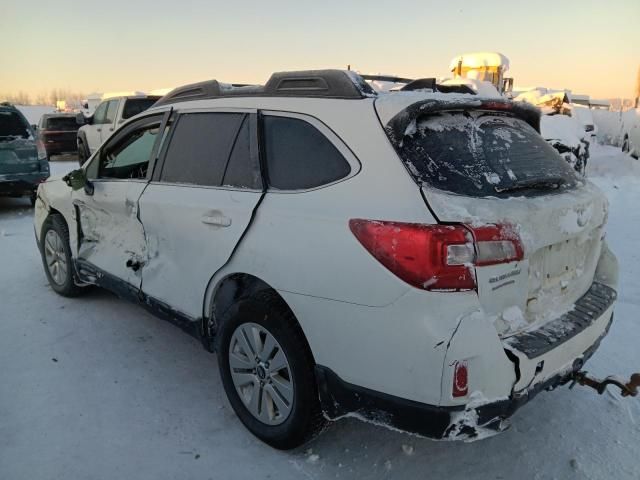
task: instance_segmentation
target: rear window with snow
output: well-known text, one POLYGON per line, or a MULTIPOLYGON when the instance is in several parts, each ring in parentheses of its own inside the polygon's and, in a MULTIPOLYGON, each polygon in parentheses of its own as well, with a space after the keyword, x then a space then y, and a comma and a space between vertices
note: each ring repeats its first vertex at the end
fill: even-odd
POLYGON ((440 113, 419 117, 408 125, 401 143, 395 147, 408 169, 418 183, 454 193, 474 197, 525 195, 561 191, 577 186, 578 180, 572 167, 526 122, 503 113, 474 111, 440 113))

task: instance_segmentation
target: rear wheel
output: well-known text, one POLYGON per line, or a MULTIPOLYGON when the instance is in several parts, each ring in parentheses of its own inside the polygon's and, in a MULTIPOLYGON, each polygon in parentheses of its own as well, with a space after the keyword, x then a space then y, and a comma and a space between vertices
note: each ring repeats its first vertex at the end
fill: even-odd
POLYGON ((303 334, 292 313, 275 292, 261 292, 253 297, 241 301, 232 307, 232 313, 223 323, 218 334, 218 362, 223 384, 230 403, 243 424, 256 436, 268 444, 279 449, 290 449, 301 445, 315 436, 322 428, 324 421, 321 411, 313 367, 314 363, 303 334))
POLYGON ((63 218, 59 215, 50 215, 45 221, 43 226, 41 238, 41 252, 45 273, 52 288, 55 292, 63 296, 71 297, 76 296, 83 290, 75 284, 71 252, 69 245, 69 238, 67 225, 63 218))

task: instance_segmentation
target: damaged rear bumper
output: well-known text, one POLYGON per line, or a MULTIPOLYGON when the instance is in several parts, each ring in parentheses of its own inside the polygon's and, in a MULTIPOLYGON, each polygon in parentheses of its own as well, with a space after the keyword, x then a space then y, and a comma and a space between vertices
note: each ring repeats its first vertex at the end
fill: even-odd
POLYGON ((385 427, 434 439, 459 440, 470 440, 485 437, 508 428, 506 420, 543 390, 552 390, 570 381, 574 373, 581 369, 584 364, 598 348, 602 339, 607 334, 613 319, 612 315, 604 332, 580 357, 575 360, 571 368, 555 375, 525 390, 513 394, 508 398, 486 403, 480 402, 476 404, 472 401, 467 405, 457 406, 434 406, 390 395, 347 383, 330 369, 322 366, 316 366, 316 375, 320 400, 325 416, 333 421, 345 417, 354 417, 385 427))

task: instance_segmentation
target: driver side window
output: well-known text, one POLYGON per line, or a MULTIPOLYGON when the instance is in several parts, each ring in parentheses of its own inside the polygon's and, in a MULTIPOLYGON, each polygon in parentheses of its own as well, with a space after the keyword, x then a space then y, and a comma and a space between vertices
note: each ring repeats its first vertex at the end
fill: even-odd
POLYGON ((99 178, 110 179, 137 179, 146 178, 151 154, 159 132, 161 120, 157 120, 150 123, 148 122, 136 128, 116 137, 101 149, 99 169, 99 178))

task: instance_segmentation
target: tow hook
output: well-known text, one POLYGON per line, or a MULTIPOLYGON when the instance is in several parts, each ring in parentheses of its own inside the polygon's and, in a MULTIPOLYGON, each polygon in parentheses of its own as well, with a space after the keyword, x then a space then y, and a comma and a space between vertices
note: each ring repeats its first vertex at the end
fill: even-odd
POLYGON ((625 397, 629 396, 634 397, 638 395, 638 389, 640 386, 640 373, 635 373, 631 375, 629 382, 625 383, 617 377, 613 376, 609 376, 602 380, 588 376, 588 372, 584 371, 577 371, 572 374, 570 379, 572 382, 569 388, 571 389, 577 384, 590 387, 596 390, 599 394, 603 394, 609 384, 618 387, 621 391, 621 395, 625 397))

